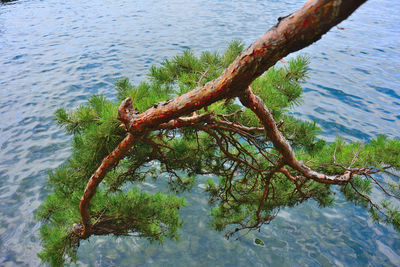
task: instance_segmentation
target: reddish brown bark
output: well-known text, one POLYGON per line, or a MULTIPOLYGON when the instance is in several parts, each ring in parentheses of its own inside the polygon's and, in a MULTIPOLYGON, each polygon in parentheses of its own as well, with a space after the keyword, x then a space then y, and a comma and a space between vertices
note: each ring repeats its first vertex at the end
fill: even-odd
POLYGON ((80 204, 80 211, 82 218, 82 222, 83 230, 81 234, 82 237, 85 238, 90 234, 91 221, 89 212, 88 208, 91 200, 95 193, 98 186, 110 169, 114 167, 127 153, 132 146, 134 145, 138 138, 129 133, 111 154, 110 154, 104 159, 99 167, 89 180, 81 199, 80 204))
POLYGON ((206 122, 207 121, 211 118, 211 114, 203 114, 199 115, 195 114, 193 116, 189 117, 183 117, 176 119, 170 120, 169 122, 159 125, 159 129, 174 129, 182 127, 189 126, 202 122, 206 122))
MULTIPOLYGON (((160 103, 140 114, 136 114, 133 110, 131 100, 126 100, 121 104, 118 117, 130 133, 126 137, 110 155, 106 157, 90 179, 81 200, 80 207, 83 229, 81 237, 86 238, 90 233, 91 222, 88 207, 97 187, 108 171, 118 163, 140 137, 148 131, 162 127, 174 127, 190 122, 180 117, 191 113, 222 99, 227 99, 239 96, 245 105, 249 106, 262 118, 269 118, 263 121, 268 136, 276 145, 289 165, 303 174, 318 181, 331 181, 329 176, 321 176, 297 162, 289 145, 280 134, 272 118, 260 110, 266 106, 261 102, 247 89, 251 82, 282 58, 290 53, 301 49, 320 39, 327 31, 345 19, 367 0, 310 0, 300 9, 294 13, 279 20, 278 24, 274 26, 236 58, 234 62, 216 79, 191 91, 166 102, 160 103)), ((342 179, 346 182, 347 176, 332 178, 333 179, 342 179)))
MULTIPOLYGON (((294 169, 298 171, 308 178, 322 183, 331 184, 343 184, 349 181, 356 171, 346 171, 343 175, 330 176, 316 172, 312 170, 297 160, 290 145, 280 132, 271 113, 261 98, 255 95, 249 87, 239 98, 244 106, 246 106, 254 112, 260 120, 264 126, 267 137, 270 139, 276 149, 282 154, 284 162, 294 169)), ((286 170, 282 172, 286 175, 286 170)))

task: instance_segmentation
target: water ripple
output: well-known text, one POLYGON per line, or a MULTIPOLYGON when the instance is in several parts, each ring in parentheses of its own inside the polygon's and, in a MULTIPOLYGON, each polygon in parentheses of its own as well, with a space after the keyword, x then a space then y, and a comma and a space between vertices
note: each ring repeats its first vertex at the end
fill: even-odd
MULTIPOLYGON (((162 1, 109 1, 31 1, 23 0, 0 5, 0 263, 4 266, 27 265, 36 266, 41 263, 35 254, 41 249, 38 234, 39 224, 34 218, 35 211, 49 192, 45 185, 47 171, 62 164, 70 153, 69 146, 70 138, 57 128, 52 119, 54 111, 60 107, 71 108, 83 103, 91 94, 101 93, 114 98, 113 83, 118 77, 127 76, 135 83, 145 79, 145 74, 150 66, 189 47, 197 52, 215 49, 222 51, 231 39, 240 38, 247 44, 256 39, 275 23, 277 17, 286 15, 302 5, 299 1, 237 1, 182 0, 162 1)), ((83 243, 79 251, 80 265, 101 266, 164 265, 194 266, 214 265, 257 266, 346 266, 353 264, 364 266, 399 266, 400 236, 390 227, 373 224, 364 211, 340 199, 334 208, 320 209, 312 202, 282 211, 277 219, 257 233, 251 233, 238 241, 224 240, 223 235, 207 228, 207 202, 202 188, 198 187, 187 198, 190 205, 181 213, 185 223, 179 243, 169 241, 162 247, 150 245, 143 239, 97 237, 83 243), (262 247, 254 244, 254 237, 262 239, 266 246, 262 247)), ((323 136, 330 140, 339 134, 350 140, 367 140, 379 133, 385 133, 393 137, 400 137, 400 71, 400 31, 397 12, 400 8, 399 1, 369 1, 341 25, 345 30, 333 29, 318 42, 302 51, 311 57, 310 79, 305 85, 304 103, 294 114, 304 119, 316 120, 324 128, 323 136)), ((147 187, 149 191, 158 189, 147 187)))

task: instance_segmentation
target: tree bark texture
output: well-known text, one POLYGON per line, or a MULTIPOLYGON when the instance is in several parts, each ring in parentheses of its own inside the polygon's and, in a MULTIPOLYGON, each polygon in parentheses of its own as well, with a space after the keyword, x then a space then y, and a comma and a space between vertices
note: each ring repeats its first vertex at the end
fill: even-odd
MULTIPOLYGON (((151 130, 180 127, 195 123, 202 119, 210 118, 196 116, 180 118, 220 100, 239 97, 243 104, 253 110, 263 123, 267 135, 284 157, 284 162, 307 177, 321 182, 341 184, 351 178, 352 172, 347 172, 339 177, 328 176, 314 172, 297 161, 290 146, 280 133, 271 115, 262 100, 253 94, 249 88, 250 84, 279 60, 290 53, 301 49, 320 39, 323 34, 352 14, 360 6, 367 0, 310 0, 299 10, 285 17, 278 19, 278 23, 239 55, 229 67, 223 71, 220 77, 173 99, 159 103, 140 114, 135 113, 132 107, 132 101, 128 99, 121 103, 118 116, 129 133, 126 137, 110 155, 106 157, 90 179, 80 202, 80 210, 83 228, 80 234, 81 238, 87 238, 90 234, 91 221, 88 209, 97 187, 109 170, 115 166, 125 156, 129 150, 141 137, 151 130)), ((282 172, 288 173, 286 169, 282 168, 282 172)))

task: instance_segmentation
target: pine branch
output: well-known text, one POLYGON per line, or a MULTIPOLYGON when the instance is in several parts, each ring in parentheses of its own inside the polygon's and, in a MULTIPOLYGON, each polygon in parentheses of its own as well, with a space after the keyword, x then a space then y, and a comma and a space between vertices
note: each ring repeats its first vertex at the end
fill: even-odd
MULTIPOLYGON (((366 0, 331 1, 315 0, 308 2, 296 12, 281 20, 264 35, 238 56, 234 62, 222 73, 220 77, 173 99, 156 104, 141 114, 134 113, 131 101, 127 99, 120 106, 118 117, 129 133, 113 152, 104 159, 100 166, 89 180, 80 203, 80 211, 82 218, 82 228, 74 228, 82 231, 78 234, 82 238, 87 238, 92 233, 91 229, 92 225, 88 208, 99 184, 105 176, 126 154, 134 144, 150 131, 155 129, 179 127, 201 121, 209 115, 199 115, 191 117, 182 117, 207 106, 219 100, 228 99, 239 96, 243 104, 255 112, 263 123, 268 137, 282 154, 285 162, 309 178, 322 182, 343 183, 348 181, 354 173, 346 172, 341 176, 331 177, 317 173, 300 164, 295 158, 290 146, 280 133, 278 128, 267 108, 258 97, 254 95, 248 87, 254 80, 281 59, 290 53, 301 49, 316 41, 331 28, 345 19, 366 0)), ((212 132, 203 126, 201 127, 217 140, 222 151, 233 159, 235 157, 223 148, 222 141, 212 132)), ((256 170, 259 168, 236 157, 236 160, 256 170)), ((194 58, 189 65, 181 65, 186 68, 194 68, 194 58)), ((235 127, 235 125, 228 123, 228 127, 235 127)), ((185 56, 192 58, 191 53, 185 56)), ((225 123, 219 121, 220 125, 225 123)))

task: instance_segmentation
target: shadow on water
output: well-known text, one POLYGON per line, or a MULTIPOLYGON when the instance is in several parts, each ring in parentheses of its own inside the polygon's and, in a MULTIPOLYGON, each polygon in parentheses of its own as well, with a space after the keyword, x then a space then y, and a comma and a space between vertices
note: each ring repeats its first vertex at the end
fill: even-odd
POLYGON ((0 4, 5 4, 3 5, 8 4, 12 4, 12 2, 16 2, 19 0, 0 0, 0 4))

